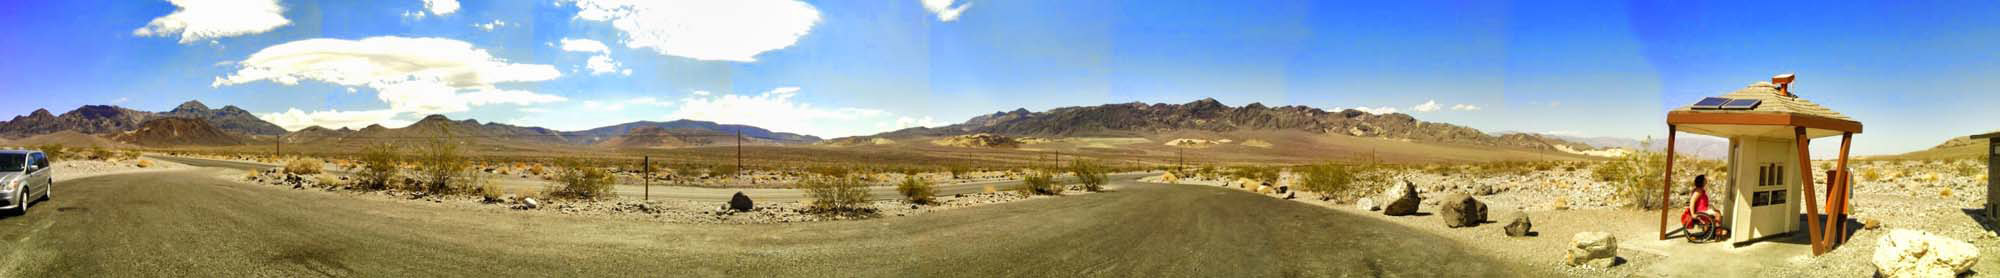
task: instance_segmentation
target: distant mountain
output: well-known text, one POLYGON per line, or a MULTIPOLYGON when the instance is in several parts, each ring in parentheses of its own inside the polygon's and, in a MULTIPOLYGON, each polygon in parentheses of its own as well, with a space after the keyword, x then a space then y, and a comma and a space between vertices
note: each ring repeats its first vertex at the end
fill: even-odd
MULTIPOLYGON (((1988 144, 1986 139, 1973 139, 1966 135, 1951 138, 1931 148, 1885 157, 1892 159, 1952 159, 1985 158, 1988 154, 1988 144)), ((1982 132, 1982 134, 1991 132, 1982 132)))
POLYGON ((23 138, 35 135, 48 134, 63 131, 73 131, 89 134, 103 134, 121 132, 135 129, 145 120, 151 117, 152 113, 112 106, 98 105, 86 105, 60 115, 52 115, 45 109, 39 109, 26 116, 17 116, 0 127, 0 136, 12 138, 23 138))
POLYGON ((430 115, 413 124, 400 128, 387 128, 377 125, 372 125, 360 130, 342 129, 336 130, 315 126, 287 134, 284 138, 285 143, 304 143, 358 141, 390 141, 407 143, 422 140, 452 138, 456 140, 496 143, 505 142, 528 142, 552 144, 563 144, 569 141, 567 137, 561 133, 550 129, 535 127, 523 127, 497 123, 481 123, 476 120, 455 121, 443 115, 430 115))
POLYGON ((789 144, 805 144, 821 141, 821 137, 782 132, 776 132, 754 126, 721 124, 713 122, 688 120, 678 120, 667 122, 642 121, 571 132, 565 132, 580 143, 589 144, 594 144, 630 133, 637 129, 649 127, 656 128, 669 133, 685 135, 696 130, 702 130, 713 131, 719 134, 734 134, 740 131, 744 137, 770 142, 789 144))
POLYGON ((734 134, 709 129, 691 128, 679 128, 671 129, 654 126, 641 126, 609 139, 594 144, 598 146, 617 148, 664 148, 698 146, 710 145, 725 142, 732 142, 734 134))
POLYGON ((249 135, 258 135, 269 136, 286 134, 286 130, 276 125, 263 120, 249 112, 234 106, 226 106, 220 109, 211 109, 199 101, 187 101, 171 111, 155 114, 155 117, 166 117, 202 119, 216 128, 228 132, 249 135))
POLYGON ((1541 150, 1555 150, 1557 145, 1569 146, 1573 149, 1590 149, 1585 145, 1533 134, 1490 135, 1476 129, 1451 124, 1420 121, 1409 115, 1400 113, 1374 114, 1357 110, 1329 111, 1303 106, 1267 107, 1257 102, 1241 107, 1230 107, 1210 98, 1183 104, 1155 104, 1133 103, 1057 108, 1042 112, 1035 112, 1019 109, 974 117, 963 123, 934 128, 917 127, 874 135, 835 139, 840 142, 867 142, 877 138, 890 139, 953 136, 984 133, 1008 136, 1059 137, 1145 137, 1177 131, 1223 132, 1269 130, 1296 130, 1317 133, 1465 145, 1513 147, 1541 150))
MULTIPOLYGON (((1583 144, 1597 148, 1612 149, 1626 149, 1665 152, 1665 138, 1652 138, 1653 142, 1649 143, 1641 139, 1617 137, 1586 137, 1544 134, 1540 135, 1583 144)), ((1707 159, 1726 159, 1728 155, 1728 149, 1729 143, 1727 139, 1703 136, 1688 136, 1684 135, 1676 138, 1675 147, 1677 153, 1707 159)), ((1503 134, 1524 134, 1517 132, 1503 132, 1503 134)))
POLYGON ((246 141, 211 125, 205 120, 198 118, 163 117, 146 121, 136 130, 115 135, 111 137, 115 141, 150 147, 192 146, 225 146, 242 144, 246 141))

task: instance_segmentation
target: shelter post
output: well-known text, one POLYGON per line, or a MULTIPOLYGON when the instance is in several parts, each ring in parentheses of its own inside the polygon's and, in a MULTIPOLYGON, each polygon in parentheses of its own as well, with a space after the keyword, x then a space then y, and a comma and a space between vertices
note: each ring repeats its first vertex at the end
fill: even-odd
POLYGON ((1829 249, 1840 244, 1844 243, 1846 235, 1846 214, 1848 210, 1851 188, 1851 178, 1848 167, 1849 152, 1852 136, 1852 132, 1843 132, 1841 145, 1835 171, 1837 175, 1828 177, 1830 190, 1828 204, 1829 221, 1832 221, 1830 235, 1825 237, 1829 249))
POLYGON ((1816 193, 1813 187, 1812 173, 1809 149, 1809 139, 1806 135, 1806 127, 1796 126, 1795 133, 1801 182, 1803 191, 1798 194, 1804 196, 1809 239, 1814 255, 1820 255, 1826 251, 1821 240, 1823 228, 1819 220, 1818 203, 1815 197, 1816 193))
POLYGON ((1670 193, 1673 186, 1672 180, 1675 155, 1675 149, 1677 126, 1669 124, 1669 132, 1667 136, 1666 154, 1663 183, 1662 188, 1660 212, 1660 240, 1665 240, 1667 236, 1667 224, 1668 212, 1671 208, 1670 203, 1670 193))

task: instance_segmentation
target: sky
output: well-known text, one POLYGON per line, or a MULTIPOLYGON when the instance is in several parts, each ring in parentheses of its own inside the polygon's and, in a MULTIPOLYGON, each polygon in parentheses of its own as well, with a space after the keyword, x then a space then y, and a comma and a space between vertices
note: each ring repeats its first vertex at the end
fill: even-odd
MULTIPOLYGON (((1691 1, 1475 1, 1467 4, 1414 1, 1182 1, 946 0, 838 1, 752 0, 320 1, 308 0, 20 1, 0 11, 0 47, 12 54, 0 67, 0 115, 25 114, 44 107, 58 114, 82 105, 107 104, 160 112, 189 100, 239 106, 285 128, 402 126, 432 114, 562 130, 579 130, 634 121, 705 120, 829 137, 864 135, 917 126, 940 126, 999 111, 1132 102, 1183 103, 1211 97, 1233 106, 1255 103, 1393 112, 1495 132, 1515 131, 1591 137, 1662 138, 1665 111, 1784 73, 1796 73, 1796 93, 1863 122, 1867 129, 1855 139, 1855 154, 1892 154, 1927 148, 1949 138, 2000 129, 1981 120, 2000 117, 1994 75, 2000 72, 2000 2, 1870 3, 1691 1)), ((1814 142, 1820 154, 1838 142, 1814 142)))

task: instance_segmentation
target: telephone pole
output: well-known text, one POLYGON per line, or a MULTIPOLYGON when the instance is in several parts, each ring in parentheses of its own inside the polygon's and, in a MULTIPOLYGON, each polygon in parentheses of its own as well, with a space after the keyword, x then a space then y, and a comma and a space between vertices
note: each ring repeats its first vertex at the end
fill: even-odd
POLYGON ((650 181, 652 174, 650 164, 650 156, 644 156, 642 159, 642 183, 644 187, 644 194, 642 200, 650 200, 650 181))
POLYGON ((742 180, 743 165, 742 164, 742 133, 741 129, 737 129, 735 138, 736 146, 736 162, 735 173, 733 173, 739 181, 742 180))

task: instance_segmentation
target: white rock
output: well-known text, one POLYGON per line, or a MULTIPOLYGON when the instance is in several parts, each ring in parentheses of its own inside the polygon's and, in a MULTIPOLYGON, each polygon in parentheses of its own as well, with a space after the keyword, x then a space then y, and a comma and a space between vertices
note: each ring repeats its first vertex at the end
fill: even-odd
POLYGON ((525 198, 524 196, 523 201, 524 208, 531 209, 537 208, 539 204, 535 199, 531 198, 525 198))
POLYGON ((1601 267, 1609 267, 1616 263, 1617 252, 1617 239, 1607 232, 1582 232, 1574 235, 1566 256, 1567 265, 1574 266, 1588 263, 1601 267))
POLYGON ((1371 198, 1364 197, 1357 200, 1356 204, 1358 210, 1373 211, 1380 209, 1379 205, 1374 202, 1371 198))
POLYGON ((1882 277, 1951 277, 1968 270, 1978 262, 1979 252, 1975 246, 1966 242, 1938 236, 1924 231, 1901 229, 1894 229, 1879 239, 1873 257, 1873 262, 1882 277))

